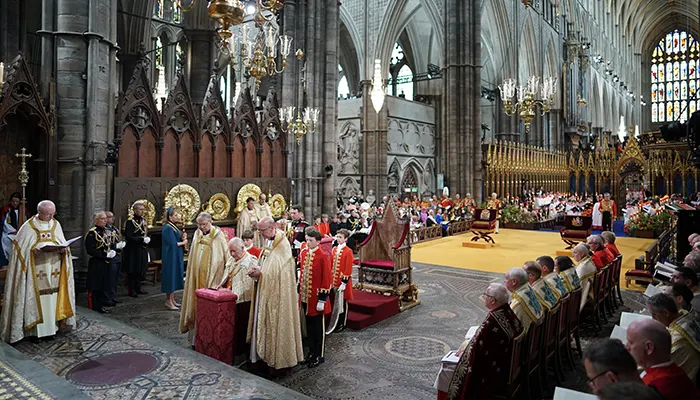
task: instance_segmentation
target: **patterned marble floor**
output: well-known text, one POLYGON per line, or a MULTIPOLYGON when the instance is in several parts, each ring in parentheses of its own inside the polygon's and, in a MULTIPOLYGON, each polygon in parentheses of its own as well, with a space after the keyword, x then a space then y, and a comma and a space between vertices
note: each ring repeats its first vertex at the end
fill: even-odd
POLYGON ((81 308, 79 312, 79 327, 70 334, 58 334, 55 340, 38 342, 22 341, 15 348, 60 377, 65 379, 93 399, 247 399, 290 399, 307 397, 281 386, 219 362, 141 330, 81 308))
MULTIPOLYGON (((347 331, 327 337, 326 362, 316 369, 296 368, 293 373, 277 382, 300 393, 319 399, 402 399, 435 399, 435 391, 432 387, 441 357, 449 350, 457 347, 469 326, 480 324, 486 312, 479 298, 489 282, 502 282, 502 275, 497 274, 414 263, 414 278, 420 289, 421 305, 361 331, 347 331)), ((135 299, 127 298, 123 304, 113 309, 112 317, 132 326, 187 348, 186 336, 177 332, 178 313, 165 308, 163 294, 153 294, 135 299)), ((586 390, 584 370, 579 364, 574 372, 569 372, 563 386, 578 390, 586 390)), ((626 303, 621 311, 639 310, 643 307, 638 301, 640 294, 622 291, 626 303)), ((583 345, 593 338, 608 336, 614 324, 610 324, 598 334, 584 328, 583 333, 583 345)), ((153 293, 159 288, 144 287, 153 293)))

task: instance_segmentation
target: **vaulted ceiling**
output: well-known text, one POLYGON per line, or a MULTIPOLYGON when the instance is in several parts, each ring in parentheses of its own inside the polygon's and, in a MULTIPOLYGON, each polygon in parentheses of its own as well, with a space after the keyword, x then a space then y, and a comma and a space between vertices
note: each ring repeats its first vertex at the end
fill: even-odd
POLYGON ((682 28, 694 33, 697 38, 699 18, 699 5, 697 0, 600 0, 607 2, 605 10, 612 10, 613 23, 621 27, 626 42, 634 47, 635 51, 645 54, 653 47, 664 34, 673 29, 682 28))

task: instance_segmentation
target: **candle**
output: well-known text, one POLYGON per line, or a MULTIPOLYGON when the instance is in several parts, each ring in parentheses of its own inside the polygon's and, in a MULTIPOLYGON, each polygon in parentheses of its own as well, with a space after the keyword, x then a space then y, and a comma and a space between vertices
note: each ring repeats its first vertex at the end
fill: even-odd
MULTIPOLYGON (((4 63, 0 62, 0 86, 1 86, 4 84, 4 63)), ((3 87, 0 87, 0 93, 2 89, 2 88, 3 87)))
POLYGON ((242 42, 245 42, 247 39, 247 28, 245 24, 242 24, 242 42))

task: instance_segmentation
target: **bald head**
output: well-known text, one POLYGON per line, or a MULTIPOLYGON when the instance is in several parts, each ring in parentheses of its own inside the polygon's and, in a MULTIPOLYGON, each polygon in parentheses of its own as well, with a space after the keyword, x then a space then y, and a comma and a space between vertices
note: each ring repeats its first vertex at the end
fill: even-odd
POLYGON ((257 228, 260 234, 262 234, 264 238, 270 240, 274 239, 276 234, 275 223, 273 218, 269 216, 264 216, 257 224, 257 228))
POLYGON ((37 208, 38 214, 38 218, 43 221, 50 221, 53 217, 56 211, 55 205, 52 201, 48 200, 44 200, 39 202, 37 208))
POLYGON ((653 319, 641 319, 631 323, 627 329, 627 342, 626 347, 635 359, 636 363, 645 368, 670 361, 671 347, 672 347, 671 336, 666 327, 661 323, 653 319))

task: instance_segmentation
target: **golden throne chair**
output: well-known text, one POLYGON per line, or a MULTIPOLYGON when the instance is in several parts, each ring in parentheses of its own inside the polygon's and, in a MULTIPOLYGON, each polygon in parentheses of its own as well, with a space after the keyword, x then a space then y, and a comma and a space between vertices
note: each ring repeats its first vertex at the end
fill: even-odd
POLYGON ((357 288, 363 290, 384 294, 389 294, 398 298, 401 311, 419 305, 417 286, 413 284, 412 277, 410 235, 410 226, 409 222, 398 219, 393 199, 388 202, 381 220, 374 220, 370 233, 360 245, 360 257, 357 288))

